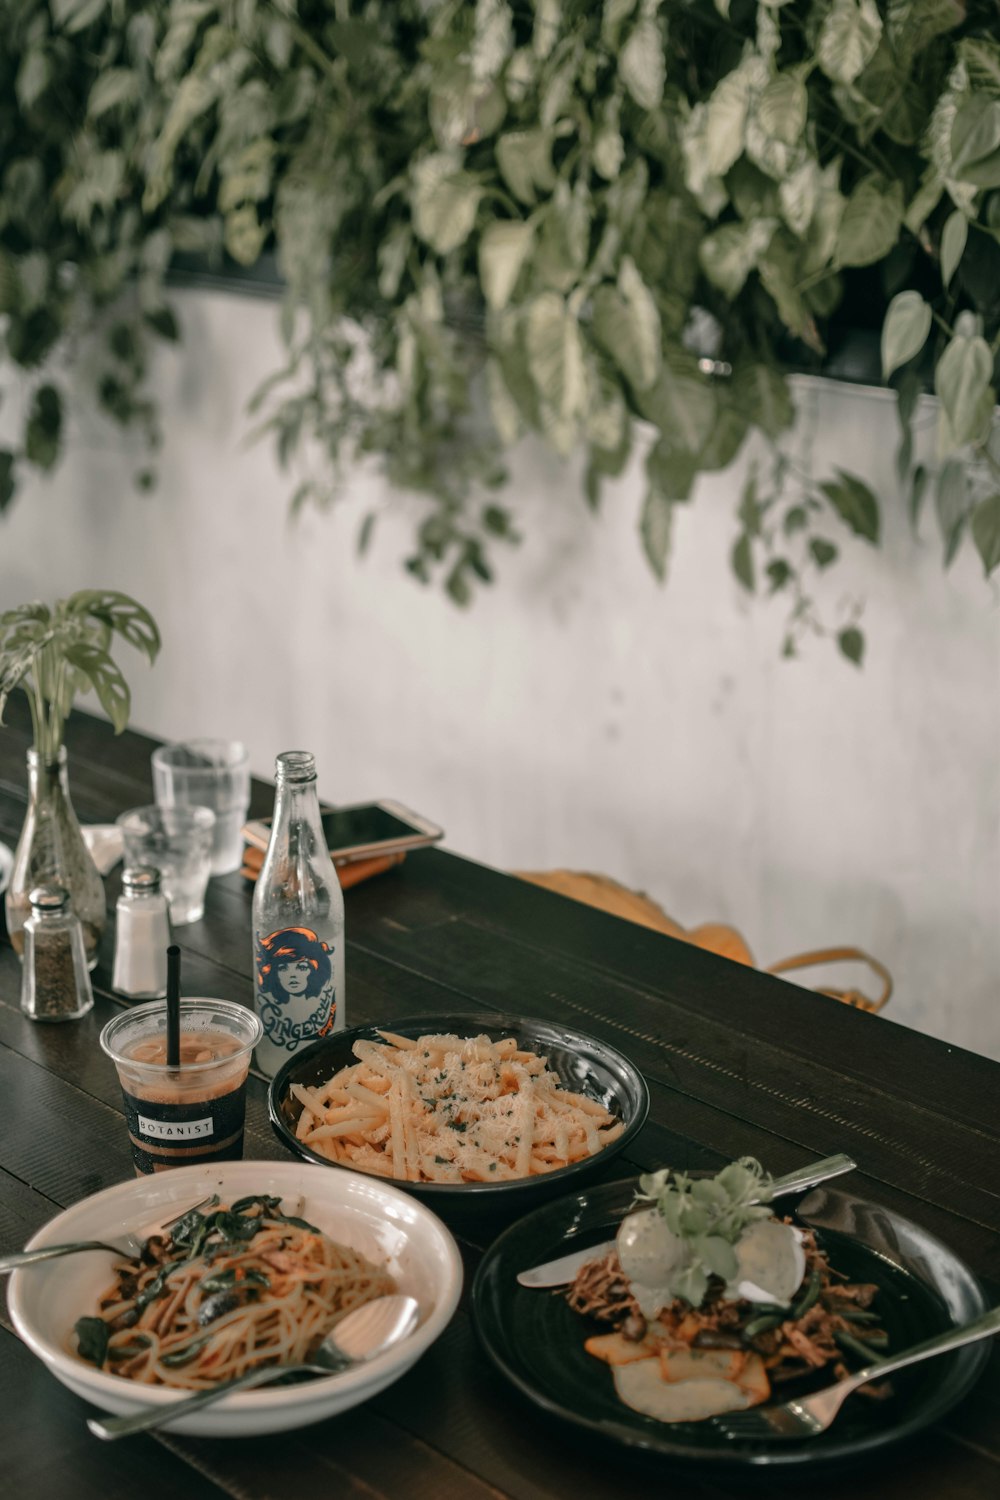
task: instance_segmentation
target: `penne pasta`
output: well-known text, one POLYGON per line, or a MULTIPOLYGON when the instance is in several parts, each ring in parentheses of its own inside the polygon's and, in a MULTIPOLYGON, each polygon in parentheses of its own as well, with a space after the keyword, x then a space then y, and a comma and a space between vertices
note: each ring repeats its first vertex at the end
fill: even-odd
POLYGON ((495 1041, 484 1035, 466 1038, 445 1034, 408 1038, 379 1031, 379 1039, 354 1042, 355 1063, 345 1066, 319 1088, 292 1087, 303 1108, 295 1129, 298 1140, 332 1161, 400 1181, 453 1183, 513 1180, 551 1172, 592 1156, 621 1135, 625 1125, 594 1098, 564 1088, 543 1057, 520 1048, 514 1036, 495 1041))

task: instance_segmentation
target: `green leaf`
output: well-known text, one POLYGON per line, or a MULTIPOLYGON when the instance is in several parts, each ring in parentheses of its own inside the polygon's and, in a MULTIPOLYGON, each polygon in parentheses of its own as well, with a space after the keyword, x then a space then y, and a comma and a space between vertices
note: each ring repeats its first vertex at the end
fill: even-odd
POLYGON ((835 83, 852 84, 875 53, 882 33, 882 21, 875 0, 835 0, 828 7, 816 43, 816 59, 822 71, 835 83))
POLYGON ((973 540, 982 560, 987 578, 1000 564, 1000 491, 979 502, 973 511, 971 519, 971 529, 973 540))
POLYGON ((932 310, 918 291, 908 290, 896 295, 889 304, 882 330, 881 347, 883 379, 887 381, 892 372, 918 354, 925 344, 932 322, 932 310))
POLYGON ((738 1274, 739 1264, 736 1252, 731 1244, 719 1235, 704 1235, 694 1238, 692 1248, 712 1274, 727 1281, 731 1280, 738 1274))
POLYGON ((511 11, 505 0, 476 0, 475 33, 471 54, 472 75, 480 82, 492 80, 498 76, 513 48, 513 29, 511 11))
POLYGON ((725 224, 702 240, 699 250, 699 260, 707 278, 731 300, 736 299, 763 251, 768 249, 777 221, 773 219, 763 218, 747 224, 725 224))
POLYGON ((103 1318, 95 1316, 85 1316, 77 1320, 74 1330, 77 1340, 77 1351, 82 1359, 102 1368, 106 1358, 110 1333, 109 1327, 103 1318))
POLYGON ((90 92, 87 102, 87 113, 90 118, 94 119, 123 104, 132 104, 140 98, 140 75, 129 68, 109 68, 99 74, 90 92))
POLYGON ((928 470, 922 465, 917 465, 913 472, 909 502, 909 510, 911 525, 916 535, 924 496, 929 478, 928 470))
POLYGON ((486 367, 487 391, 492 421, 498 436, 505 447, 510 447, 517 441, 523 430, 520 407, 509 389, 501 364, 495 359, 488 359, 486 367))
POLYGON ((51 469, 58 458, 62 425, 62 402, 58 390, 47 383, 35 392, 26 428, 25 445, 26 458, 43 470, 51 469))
POLYGON ((625 146, 620 127, 620 100, 616 94, 606 104, 593 140, 592 153, 595 170, 609 182, 618 178, 625 159, 625 146))
POLYGON ((160 649, 161 639, 157 625, 151 614, 131 596, 116 590, 93 589, 77 591, 65 601, 66 613, 73 615, 87 615, 103 623, 153 663, 160 649))
POLYGON ((553 136, 546 130, 526 130, 506 133, 496 143, 496 161, 502 177, 510 192, 523 203, 530 205, 536 203, 537 189, 547 193, 553 189, 556 180, 551 157, 553 136))
POLYGON ((698 372, 694 362, 673 354, 664 360, 658 378, 648 391, 639 393, 639 402, 643 415, 654 422, 672 447, 698 453, 708 441, 715 423, 717 404, 714 391, 698 372))
POLYGON ((156 308, 151 308, 144 313, 144 321, 156 332, 158 336, 169 342, 176 342, 180 337, 180 329, 174 312, 166 304, 156 308))
POLYGON ((755 579, 751 540, 745 532, 738 539, 733 549, 731 560, 733 571, 737 579, 747 592, 754 593, 755 589, 755 579))
POLYGON ((965 463, 955 460, 948 460, 938 473, 935 494, 935 509, 944 546, 944 559, 946 568, 951 563, 959 547, 969 514, 968 482, 965 463))
POLYGON ((879 516, 878 503, 873 493, 862 480, 838 468, 839 481, 826 481, 818 486, 846 524, 858 535, 875 544, 879 541, 879 516))
POLYGON ((633 343, 634 384, 638 390, 645 390, 657 376, 661 365, 661 329, 659 312, 654 298, 631 258, 626 255, 621 261, 618 280, 618 291, 625 305, 627 322, 627 332, 633 343))
POLYGON ((974 96, 958 108, 952 125, 950 141, 952 170, 956 177, 979 187, 1000 187, 1000 100, 974 96))
POLYGON ((651 486, 674 503, 687 500, 700 468, 698 455, 684 449, 673 446, 661 437, 650 449, 647 455, 645 467, 651 486))
POLYGON ((786 380, 774 366, 759 363, 737 368, 732 381, 732 391, 734 403, 742 414, 772 439, 776 439, 794 422, 794 409, 786 380))
POLYGON ((721 177, 733 166, 744 150, 746 126, 750 97, 750 84, 746 73, 739 69, 725 75, 716 86, 708 101, 705 115, 704 134, 705 169, 711 176, 721 177))
POLYGON ((639 0, 603 0, 601 27, 601 40, 610 51, 617 51, 620 46, 620 34, 622 26, 635 10, 639 0))
POLYGON ((785 143, 794 144, 800 139, 805 128, 808 108, 808 94, 802 78, 795 72, 784 72, 777 75, 765 88, 757 103, 757 117, 761 125, 768 134, 785 143))
POLYGON ((914 58, 937 37, 957 27, 966 17, 966 0, 889 0, 887 22, 888 39, 902 66, 909 68, 914 58))
POLYGON ((813 560, 820 569, 828 567, 837 559, 838 553, 836 546, 823 538, 814 537, 809 540, 809 550, 813 560))
POLYGON ((665 579, 671 539, 673 502, 651 485, 645 497, 640 522, 640 533, 644 552, 655 574, 662 583, 665 579))
POLYGON ((83 643, 68 644, 63 651, 66 660, 94 690, 116 733, 121 733, 127 725, 130 708, 130 691, 121 671, 107 653, 93 646, 83 643))
POLYGON ((980 436, 989 423, 995 398, 990 382, 993 368, 993 359, 988 345, 983 337, 956 333, 940 357, 935 370, 935 389, 944 407, 955 443, 959 445, 980 436))
POLYGON ((545 292, 534 299, 528 311, 525 333, 525 344, 530 371, 541 401, 562 422, 569 423, 585 411, 587 394, 582 342, 576 317, 570 312, 564 299, 555 292, 545 292))
POLYGON ((872 264, 884 258, 894 246, 899 236, 903 213, 903 187, 899 181, 889 182, 878 174, 871 174, 860 181, 845 205, 836 242, 836 262, 841 266, 862 266, 872 264))
POLYGON ((719 400, 716 419, 706 442, 698 455, 698 468, 702 471, 725 470, 739 453, 747 434, 749 421, 745 413, 732 402, 724 403, 719 400))
POLYGON ((604 370, 588 366, 588 398, 585 434, 592 451, 592 460, 602 472, 610 472, 606 461, 611 458, 613 468, 620 455, 622 464, 628 447, 629 419, 620 382, 604 370))
POLYGON ((941 275, 943 288, 947 289, 965 251, 968 233, 968 220, 960 210, 955 209, 944 224, 941 240, 941 275))
POLYGON ((789 330, 819 353, 823 348, 812 314, 798 287, 806 274, 803 248, 784 227, 779 227, 758 262, 758 271, 762 283, 776 305, 779 315, 789 330))
POLYGON ((40 48, 32 48, 25 52, 16 76, 14 90, 18 102, 24 111, 30 111, 32 107, 44 93, 52 78, 52 66, 48 54, 40 48))
POLYGON ((7 508, 15 492, 15 461, 14 454, 9 450, 0 448, 0 515, 7 508))
POLYGON ((532 36, 532 49, 535 55, 541 62, 549 56, 559 36, 561 17, 561 0, 536 0, 534 26, 532 36))
POLYGON ((862 665, 865 646, 865 641, 862 632, 856 627, 848 627, 840 632, 837 637, 838 645, 843 655, 850 661, 858 666, 862 665))
POLYGON ((447 152, 435 152, 420 159, 412 168, 413 186, 412 202, 414 230, 419 237, 440 255, 446 255, 465 242, 474 225, 482 191, 474 177, 460 169, 458 155, 447 152))
POLYGON ((662 101, 666 72, 662 35, 659 23, 654 16, 643 14, 633 29, 618 57, 618 73, 627 91, 640 109, 651 110, 657 109, 662 101))
POLYGON ((500 311, 507 305, 525 260, 529 254, 534 240, 534 229, 530 222, 514 220, 497 220, 487 226, 479 239, 479 268, 480 280, 487 303, 494 311, 500 311))
POLYGON ((226 214, 224 240, 226 250, 239 265, 253 266, 259 258, 267 238, 268 228, 259 221, 257 209, 253 204, 246 204, 226 214))

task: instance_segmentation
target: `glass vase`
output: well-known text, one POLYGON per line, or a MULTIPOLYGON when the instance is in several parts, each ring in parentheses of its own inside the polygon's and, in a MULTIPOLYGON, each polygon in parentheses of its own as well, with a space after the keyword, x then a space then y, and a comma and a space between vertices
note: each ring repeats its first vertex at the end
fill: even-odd
POLYGON ((57 883, 70 893, 70 904, 81 923, 88 968, 93 970, 107 918, 104 882, 86 845, 70 797, 65 746, 59 746, 55 762, 46 763, 34 748, 27 751, 29 802, 5 898, 8 933, 15 951, 23 958, 23 927, 30 913, 29 893, 37 886, 57 883))

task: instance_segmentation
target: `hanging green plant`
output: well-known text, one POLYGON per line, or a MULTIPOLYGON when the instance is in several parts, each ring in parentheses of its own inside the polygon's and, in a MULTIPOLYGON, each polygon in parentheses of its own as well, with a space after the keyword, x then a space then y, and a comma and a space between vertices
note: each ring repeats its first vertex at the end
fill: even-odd
MULTIPOLYGON (((675 507, 689 502, 698 474, 727 467, 754 428, 777 447, 770 465, 753 469, 739 503, 731 562, 744 587, 788 598, 787 652, 820 623, 812 598, 816 579, 837 561, 844 534, 879 542, 879 502, 861 476, 803 473, 779 446, 793 419, 787 369, 820 367, 836 319, 881 324, 883 375, 899 388, 900 470, 916 514, 932 494, 948 562, 968 532, 989 574, 1000 561, 1000 487, 992 437, 1000 314, 1000 46, 993 0, 432 0, 234 0, 135 5, 119 0, 6 0, 0 77, 0 309, 6 365, 32 386, 21 441, 0 452, 0 508, 11 500, 20 466, 52 467, 61 450, 66 389, 50 356, 99 333, 98 401, 116 421, 140 423, 158 444, 157 415, 143 391, 150 337, 178 337, 163 285, 173 257, 192 250, 251 266, 273 250, 286 288, 282 325, 289 361, 258 394, 253 409, 285 463, 319 451, 324 462, 294 490, 294 505, 329 499, 345 466, 375 454, 396 486, 428 497, 408 566, 419 580, 439 579, 459 604, 492 575, 495 546, 517 539, 517 516, 504 494, 503 451, 533 431, 564 456, 585 454, 584 491, 593 508, 641 440, 646 485, 636 524, 651 568, 665 576, 675 507), (930 383, 941 401, 934 473, 912 463, 916 395, 930 383)), ((860 662, 865 640, 851 613, 835 626, 843 653, 860 662)))

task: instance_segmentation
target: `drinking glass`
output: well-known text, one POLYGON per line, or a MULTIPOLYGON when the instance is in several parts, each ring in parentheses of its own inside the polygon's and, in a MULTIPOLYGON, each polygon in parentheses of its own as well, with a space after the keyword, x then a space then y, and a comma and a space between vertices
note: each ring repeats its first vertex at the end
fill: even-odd
POLYGON ((252 1049, 263 1031, 257 1016, 245 1006, 217 999, 197 997, 180 999, 180 1066, 172 1067, 167 1064, 167 1005, 163 1000, 133 1007, 106 1023, 100 1035, 100 1045, 113 1060, 119 1075, 136 1174, 153 1173, 171 1167, 242 1158, 246 1084, 252 1049))
POLYGON ((248 753, 244 744, 236 740, 201 738, 158 747, 152 754, 152 771, 155 801, 161 808, 195 804, 212 809, 216 816, 211 861, 211 875, 225 874, 238 869, 242 861, 242 828, 246 820, 250 798, 250 774, 248 753))
POLYGON ((205 892, 210 873, 215 814, 210 808, 199 806, 160 807, 155 805, 128 810, 115 819, 123 835, 125 866, 146 865, 160 870, 162 888, 169 901, 171 922, 176 926, 199 921, 203 914, 205 892))

